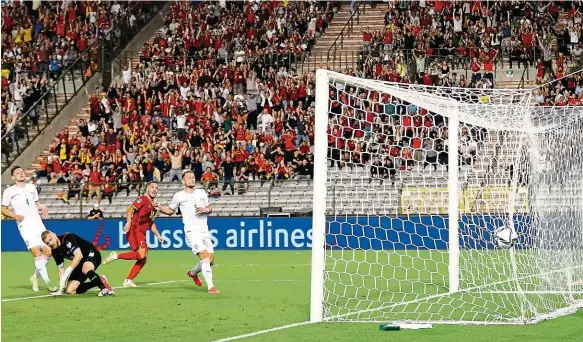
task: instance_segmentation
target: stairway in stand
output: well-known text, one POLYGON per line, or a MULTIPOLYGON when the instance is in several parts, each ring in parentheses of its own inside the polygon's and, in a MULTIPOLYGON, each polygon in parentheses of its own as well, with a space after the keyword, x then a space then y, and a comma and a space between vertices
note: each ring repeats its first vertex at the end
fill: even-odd
POLYGON ((301 73, 310 73, 320 68, 341 72, 348 68, 355 68, 362 48, 363 37, 362 30, 368 30, 372 32, 378 30, 382 31, 384 27, 384 17, 387 7, 380 4, 373 9, 367 4, 362 3, 360 7, 360 14, 354 17, 351 25, 347 23, 351 16, 350 5, 342 6, 323 36, 318 40, 301 69, 301 73), (343 38, 339 38, 340 32, 343 32, 343 38), (335 48, 330 48, 336 43, 335 48))
MULTIPOLYGON (((84 119, 87 123, 90 118, 90 105, 88 101, 87 103, 80 112, 75 117, 66 127, 68 130, 70 136, 73 134, 78 134, 78 137, 81 137, 78 126, 79 120, 84 119)), ((28 176, 31 176, 34 171, 40 170, 40 162, 46 157, 51 155, 55 155, 55 153, 50 153, 49 146, 46 146, 46 149, 42 151, 41 155, 38 157, 36 162, 31 165, 29 169, 26 170, 28 176)), ((133 68, 138 68, 137 67, 140 62, 140 56, 137 54, 133 54, 131 61, 133 68)), ((95 95, 100 97, 104 94, 100 93, 95 95)))
MULTIPOLYGON (((51 93, 43 98, 43 100, 39 102, 36 108, 36 114, 38 118, 38 125, 33 124, 32 120, 24 121, 27 125, 18 127, 21 129, 25 127, 27 132, 29 139, 34 140, 38 135, 40 130, 47 126, 49 120, 52 120, 55 116, 59 114, 58 109, 60 110, 66 105, 67 101, 73 97, 76 90, 80 88, 82 83, 81 76, 78 71, 72 71, 72 73, 67 75, 56 84, 52 79, 49 88, 51 93), (74 80, 70 79, 71 75, 79 78, 74 80)), ((20 131, 17 141, 18 145, 25 148, 27 144, 27 140, 24 132, 20 131)), ((2 167, 4 168, 8 166, 3 158, 2 163, 2 167)), ((11 154, 17 154, 16 149, 11 154)), ((16 158, 12 155, 12 159, 16 158)))
MULTIPOLYGON (((78 137, 81 137, 78 126, 79 119, 84 119, 85 121, 89 121, 90 115, 90 107, 88 102, 83 108, 81 112, 66 126, 69 132, 69 136, 78 133, 78 137)), ((51 155, 55 155, 55 153, 50 153, 48 148, 50 147, 46 145, 46 149, 42 151, 41 155, 38 157, 36 162, 31 165, 29 169, 26 170, 27 175, 31 176, 34 171, 40 170, 40 163, 42 159, 51 155)))

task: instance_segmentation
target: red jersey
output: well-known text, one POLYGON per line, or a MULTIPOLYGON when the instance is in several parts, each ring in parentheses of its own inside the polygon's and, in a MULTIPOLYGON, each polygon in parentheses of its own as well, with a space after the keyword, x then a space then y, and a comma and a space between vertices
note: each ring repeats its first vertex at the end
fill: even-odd
POLYGON ((132 204, 136 209, 133 213, 132 220, 132 225, 131 229, 136 229, 140 232, 145 234, 148 229, 150 229, 154 221, 157 211, 154 207, 152 202, 146 194, 137 198, 132 204))

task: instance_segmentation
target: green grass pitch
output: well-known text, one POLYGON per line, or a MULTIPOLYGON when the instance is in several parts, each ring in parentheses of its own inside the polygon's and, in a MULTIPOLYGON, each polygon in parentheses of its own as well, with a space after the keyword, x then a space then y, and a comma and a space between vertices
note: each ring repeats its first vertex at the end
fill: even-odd
MULTIPOLYGON (((338 317, 334 320, 388 321, 481 322, 514 323, 534 319, 548 313, 569 307, 569 300, 583 301, 583 288, 579 286, 569 287, 564 264, 559 263, 564 252, 535 252, 527 250, 462 250, 459 257, 460 269, 460 291, 450 295, 448 273, 449 257, 447 251, 433 250, 386 251, 368 250, 327 251, 326 303, 330 303, 327 316, 338 317), (512 267, 511 259, 516 261, 516 268, 512 267)), ((570 267, 570 274, 577 279, 583 279, 582 267, 570 267)))
MULTIPOLYGON (((218 250, 214 270, 215 285, 222 293, 218 296, 207 295, 205 288, 197 288, 184 273, 196 262, 190 251, 151 251, 145 268, 135 281, 141 288, 133 289, 117 289, 115 297, 97 298, 94 291, 84 295, 36 298, 8 301, 12 299, 43 295, 32 293, 28 280, 33 271, 32 257, 27 252, 2 252, 2 341, 29 341, 33 336, 43 341, 185 341, 190 340, 211 341, 309 320, 310 251, 222 251, 218 250)), ((332 323, 310 324, 250 337, 249 341, 417 341, 421 340, 434 341, 581 341, 583 334, 583 310, 579 313, 534 325, 512 326, 473 326, 439 325, 429 330, 390 332, 379 331, 377 323, 332 323)), ((99 268, 98 273, 107 275, 113 286, 120 286, 133 262, 120 260, 99 268)), ((52 259, 49 268, 52 279, 56 281, 56 271, 52 259)))

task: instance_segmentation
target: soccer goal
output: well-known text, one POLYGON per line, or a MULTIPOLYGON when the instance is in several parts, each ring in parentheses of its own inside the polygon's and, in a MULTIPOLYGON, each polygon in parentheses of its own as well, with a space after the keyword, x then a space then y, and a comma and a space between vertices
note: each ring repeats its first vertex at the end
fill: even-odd
POLYGON ((536 107, 531 104, 531 90, 445 88, 367 80, 319 69, 316 74, 316 97, 311 312, 311 321, 414 322, 465 324, 511 324, 534 323, 574 312, 583 301, 583 251, 583 114, 580 107, 536 107), (515 242, 509 249, 497 246, 494 231, 502 227, 511 230, 515 242))

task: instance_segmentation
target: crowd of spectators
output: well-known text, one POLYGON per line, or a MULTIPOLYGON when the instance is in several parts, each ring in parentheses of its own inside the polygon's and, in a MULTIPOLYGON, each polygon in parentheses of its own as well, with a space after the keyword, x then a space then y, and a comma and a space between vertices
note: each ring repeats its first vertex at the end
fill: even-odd
POLYGON ((106 93, 90 98, 91 118, 79 122, 79 135, 71 135, 65 128, 49 148, 51 155, 43 160, 36 177, 54 183, 70 183, 69 194, 61 194, 64 200, 78 198, 81 191, 91 198, 96 195, 99 200, 125 190, 127 194, 140 188, 135 182, 154 180, 180 181, 184 170, 193 170, 198 179, 215 194, 220 186, 230 194, 246 192, 249 180, 255 179, 262 182, 310 178, 312 173, 314 75, 299 76, 286 66, 266 65, 258 55, 273 54, 289 51, 308 51, 327 26, 337 4, 330 2, 254 2, 206 3, 173 2, 163 28, 144 46, 140 62, 132 66, 130 61, 120 80, 113 83, 106 93))
POLYGON ((383 31, 372 31, 367 27, 363 29, 363 51, 358 73, 363 77, 430 85, 487 88, 494 88, 494 72, 506 62, 511 76, 513 67, 538 67, 537 79, 541 84, 546 74, 553 79, 567 72, 566 61, 570 61, 577 65, 582 66, 583 40, 582 22, 583 6, 581 2, 559 1, 541 2, 519 1, 506 2, 496 1, 401 1, 389 2, 385 18, 385 27, 383 31), (561 12, 566 14, 560 18, 561 12))
POLYGON ((18 74, 43 73, 57 74, 75 60, 109 31, 122 17, 125 21, 127 12, 131 10, 128 18, 131 27, 139 15, 139 7, 137 2, 113 1, 65 1, 61 2, 37 1, 27 2, 21 1, 2 2, 2 57, 3 77, 7 75, 8 81, 13 81, 18 74))
MULTIPOLYGON (((212 195, 245 193, 250 179, 265 182, 312 178, 313 159, 315 79, 313 74, 297 75, 292 65, 266 65, 259 55, 309 50, 318 36, 325 30, 337 4, 330 2, 253 2, 202 3, 174 2, 163 27, 144 47, 139 63, 132 65, 130 60, 121 78, 104 93, 90 98, 91 115, 88 121, 79 120, 79 134, 71 134, 65 129, 50 146, 51 156, 44 159, 36 176, 51 183, 69 183, 69 194, 61 194, 64 200, 80 197, 81 191, 90 197, 111 198, 121 192, 140 191, 139 182, 153 180, 180 181, 184 170, 192 170, 212 195)), ((346 70, 349 74, 401 82, 448 85, 463 87, 493 87, 493 76, 483 75, 483 58, 495 59, 501 48, 477 45, 495 32, 487 28, 499 26, 486 23, 501 17, 494 15, 486 17, 484 2, 458 5, 437 1, 415 3, 410 12, 405 2, 401 2, 387 15, 388 27, 401 30, 391 43, 376 44, 373 39, 366 49, 377 50, 395 57, 372 62, 358 70, 346 70), (450 45, 450 34, 469 46, 475 43, 481 50, 472 56, 472 62, 480 64, 479 74, 467 79, 450 72, 454 64, 464 62, 454 57, 440 61, 433 70, 421 66, 428 49, 441 50, 446 48, 440 45, 432 47, 436 38, 450 45), (466 17, 458 34, 458 22, 441 24, 446 11, 466 17), (413 57, 420 72, 411 79, 403 61, 413 57), (414 18, 436 28, 412 29, 408 21, 414 18), (428 38, 417 43, 414 34, 427 32, 428 38)), ((370 165, 370 176, 395 180, 396 170, 419 170, 427 168, 447 167, 447 128, 443 117, 385 95, 356 89, 330 87, 331 109, 329 136, 330 157, 339 169, 370 165)), ((463 128, 460 148, 461 164, 472 167, 485 132, 468 126, 463 128)), ((547 90, 561 93, 572 90, 581 95, 580 74, 573 89, 572 83, 547 90)), ((525 15, 516 17, 528 19, 537 31, 538 21, 525 15)), ((557 70, 554 63, 549 70, 542 71, 556 77, 557 70)))
POLYGON ((5 157, 12 152, 17 137, 23 135, 24 126, 11 130, 27 111, 31 124, 36 126, 41 114, 35 110, 29 111, 48 89, 50 85, 67 67, 81 56, 84 62, 82 72, 93 69, 98 58, 96 42, 101 38, 114 39, 122 34, 118 26, 114 26, 122 20, 127 20, 128 27, 133 27, 137 20, 141 20, 144 13, 141 9, 143 5, 135 1, 126 2, 106 1, 102 2, 88 1, 65 1, 61 2, 33 1, 2 1, 2 35, 1 43, 2 59, 1 84, 2 146, 2 153, 5 157), (13 132, 5 136, 8 131, 13 132), (88 49, 90 53, 84 54, 88 49))

